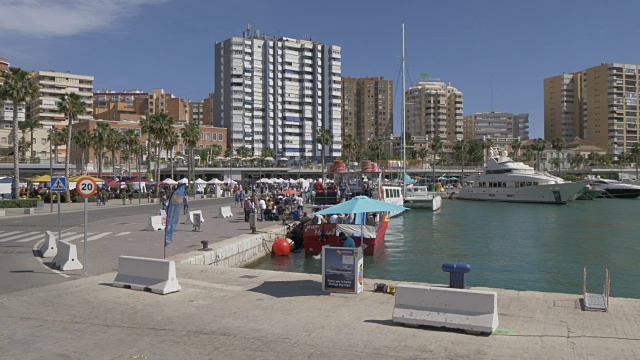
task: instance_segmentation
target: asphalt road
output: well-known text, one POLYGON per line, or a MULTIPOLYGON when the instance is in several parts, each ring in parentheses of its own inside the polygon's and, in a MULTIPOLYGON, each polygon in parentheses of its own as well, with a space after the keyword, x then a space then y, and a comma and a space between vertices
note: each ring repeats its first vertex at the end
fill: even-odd
MULTIPOLYGON (((62 204, 61 222, 62 238, 76 245, 80 262, 86 265, 87 275, 91 276, 111 272, 117 269, 117 258, 121 255, 141 256, 163 258, 164 231, 143 231, 147 224, 149 215, 156 215, 161 207, 157 204, 147 204, 145 200, 140 206, 135 200, 133 205, 123 205, 118 201, 104 207, 99 207, 94 204, 89 205, 88 225, 87 260, 85 264, 83 254, 84 210, 70 210, 79 206, 62 204)), ((77 279, 83 276, 83 270, 62 272, 53 269, 49 262, 53 259, 43 259, 38 256, 37 248, 44 238, 44 231, 49 230, 57 234, 58 213, 43 213, 35 215, 25 215, 0 218, 0 294, 7 293, 77 279)), ((193 233, 191 225, 179 224, 174 235, 174 242, 167 249, 167 257, 199 248, 201 240, 216 241, 235 233, 247 231, 248 227, 239 215, 229 219, 215 219, 219 206, 232 204, 233 198, 191 200, 190 210, 202 209, 205 220, 202 233, 193 233)), ((181 216, 180 223, 185 221, 181 216)), ((240 209, 234 208, 235 213, 240 209)))

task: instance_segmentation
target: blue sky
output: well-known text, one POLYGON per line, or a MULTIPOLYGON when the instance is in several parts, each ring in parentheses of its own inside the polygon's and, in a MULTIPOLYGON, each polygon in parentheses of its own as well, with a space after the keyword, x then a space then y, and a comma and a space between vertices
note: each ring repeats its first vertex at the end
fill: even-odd
MULTIPOLYGON (((406 23, 407 82, 416 82, 423 71, 452 84, 464 93, 464 114, 491 110, 491 78, 493 78, 493 110, 530 114, 531 137, 543 136, 543 78, 598 65, 602 62, 640 63, 638 15, 640 11, 640 1, 615 1, 615 11, 610 9, 614 3, 590 1, 335 1, 276 1, 108 0, 0 0, 0 57, 7 57, 13 65, 32 70, 57 70, 95 76, 95 89, 144 90, 161 87, 177 96, 194 100, 204 98, 213 88, 214 43, 242 33, 247 23, 269 35, 295 37, 307 34, 315 41, 342 46, 343 77, 383 76, 396 82, 400 79, 401 21, 406 23)), ((395 96, 400 99, 401 90, 398 84, 395 96)))

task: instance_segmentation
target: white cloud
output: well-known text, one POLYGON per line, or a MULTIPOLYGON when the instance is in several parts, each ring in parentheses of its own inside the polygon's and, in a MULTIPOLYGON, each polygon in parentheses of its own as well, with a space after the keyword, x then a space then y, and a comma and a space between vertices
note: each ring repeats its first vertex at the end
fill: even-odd
POLYGON ((0 0, 0 33, 2 32, 39 37, 70 36, 88 32, 96 32, 108 30, 117 30, 118 21, 125 17, 136 15, 143 5, 161 3, 166 0, 0 0))

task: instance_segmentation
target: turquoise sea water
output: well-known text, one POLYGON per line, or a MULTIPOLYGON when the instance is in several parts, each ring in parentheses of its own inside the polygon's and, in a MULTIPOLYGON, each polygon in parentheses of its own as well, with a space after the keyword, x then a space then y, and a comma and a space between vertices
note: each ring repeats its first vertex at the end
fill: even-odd
MULTIPOLYGON (((588 292, 601 292, 604 280, 604 268, 608 267, 611 274, 611 296, 640 298, 640 242, 638 214, 640 209, 640 199, 599 199, 592 201, 577 201, 564 205, 494 203, 454 200, 445 200, 441 209, 437 213, 421 210, 411 210, 391 221, 384 245, 375 255, 365 257, 365 277, 371 278, 448 284, 448 274, 441 270, 442 263, 460 261, 470 263, 472 270, 467 279, 468 285, 513 289, 582 294, 583 266, 587 266, 589 277, 588 292)), ((254 267, 263 269, 321 274, 321 260, 302 254, 290 254, 290 257, 272 257, 254 267)))

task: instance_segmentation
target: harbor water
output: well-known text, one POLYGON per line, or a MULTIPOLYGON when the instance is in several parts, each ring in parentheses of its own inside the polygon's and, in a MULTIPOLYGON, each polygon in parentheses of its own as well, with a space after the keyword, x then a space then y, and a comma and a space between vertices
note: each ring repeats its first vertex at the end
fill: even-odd
MULTIPOLYGON (((639 199, 597 199, 592 201, 577 201, 564 205, 522 204, 479 202, 457 200, 445 201, 440 211, 411 210, 392 220, 383 245, 374 256, 365 257, 365 278, 370 278, 442 284, 448 283, 448 274, 441 270, 442 264, 448 262, 467 262, 473 270, 467 276, 467 285, 510 289, 582 294, 583 284, 583 267, 588 266, 588 292, 602 293, 606 266, 611 274, 611 296, 640 298, 640 240, 637 216, 640 205, 639 199)), ((272 257, 254 266, 261 269, 321 274, 321 260, 302 253, 293 253, 286 257, 272 257)))

